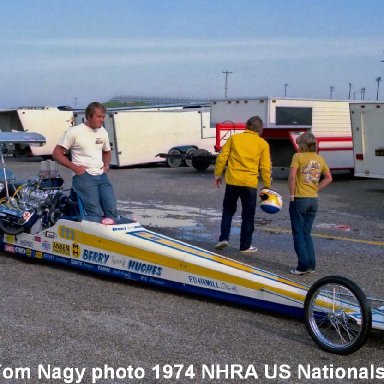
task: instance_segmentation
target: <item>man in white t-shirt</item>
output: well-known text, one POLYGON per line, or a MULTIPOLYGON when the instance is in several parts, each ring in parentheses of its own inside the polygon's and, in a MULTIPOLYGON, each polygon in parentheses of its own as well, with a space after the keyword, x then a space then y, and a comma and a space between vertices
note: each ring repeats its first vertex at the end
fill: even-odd
POLYGON ((106 110, 102 104, 97 102, 91 102, 85 110, 86 122, 69 128, 54 149, 52 156, 59 163, 73 171, 72 187, 84 204, 85 214, 85 219, 89 221, 100 222, 104 224, 113 224, 117 221, 116 202, 113 189, 107 175, 111 158, 111 149, 107 132, 103 126, 106 110), (71 160, 65 155, 69 150, 71 153, 71 160))

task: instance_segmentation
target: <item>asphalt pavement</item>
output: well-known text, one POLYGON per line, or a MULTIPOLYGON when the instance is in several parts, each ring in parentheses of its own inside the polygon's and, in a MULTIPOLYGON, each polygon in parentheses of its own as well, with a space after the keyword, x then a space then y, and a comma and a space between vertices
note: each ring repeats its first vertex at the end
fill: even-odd
MULTIPOLYGON (((321 351, 309 337, 303 321, 136 283, 108 278, 40 262, 34 262, 10 254, 1 254, 0 262, 0 383, 126 383, 131 382, 154 383, 198 383, 203 382, 258 383, 319 383, 382 382, 384 378, 384 333, 373 332, 364 347, 353 355, 337 356, 321 351)), ((334 173, 334 182, 320 194, 320 206, 313 232, 318 264, 316 273, 292 278, 309 286, 324 275, 343 275, 352 279, 362 287, 368 296, 383 298, 384 246, 384 180, 352 178, 349 173, 334 173)), ((213 183, 212 168, 202 173, 187 167, 172 169, 159 165, 109 170, 114 185, 120 213, 133 217, 151 230, 212 250, 218 237, 224 188, 217 189, 213 183)), ((282 211, 275 215, 269 215, 257 209, 255 224, 254 244, 260 251, 253 255, 240 255, 238 250, 240 217, 240 207, 235 218, 229 246, 221 254, 290 278, 289 270, 296 262, 290 230, 286 170, 275 170, 273 187, 282 194, 285 202, 282 211)), ((8 164, 17 177, 25 179, 38 173, 39 161, 10 159, 8 164)), ((69 189, 71 176, 69 171, 59 167, 69 189)))

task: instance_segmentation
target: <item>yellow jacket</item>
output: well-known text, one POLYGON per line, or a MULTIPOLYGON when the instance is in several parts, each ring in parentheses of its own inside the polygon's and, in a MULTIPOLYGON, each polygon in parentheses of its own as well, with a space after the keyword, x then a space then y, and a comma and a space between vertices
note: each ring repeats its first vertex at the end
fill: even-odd
POLYGON ((226 183, 231 185, 252 187, 257 188, 258 182, 259 170, 265 187, 269 188, 271 184, 271 161, 270 157, 269 144, 255 132, 250 130, 245 130, 243 133, 232 135, 226 142, 217 158, 214 173, 216 177, 221 177, 227 165, 225 177, 226 183))

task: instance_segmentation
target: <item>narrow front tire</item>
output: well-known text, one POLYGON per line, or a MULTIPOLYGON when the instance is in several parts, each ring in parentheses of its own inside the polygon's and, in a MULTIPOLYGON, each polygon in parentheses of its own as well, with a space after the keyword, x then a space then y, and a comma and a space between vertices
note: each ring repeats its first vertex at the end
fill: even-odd
POLYGON ((336 354, 345 355, 355 352, 363 346, 367 338, 372 326, 372 316, 371 309, 365 294, 359 286, 350 279, 340 276, 327 276, 314 283, 307 293, 304 305, 305 319, 306 328, 314 341, 324 351, 336 354))

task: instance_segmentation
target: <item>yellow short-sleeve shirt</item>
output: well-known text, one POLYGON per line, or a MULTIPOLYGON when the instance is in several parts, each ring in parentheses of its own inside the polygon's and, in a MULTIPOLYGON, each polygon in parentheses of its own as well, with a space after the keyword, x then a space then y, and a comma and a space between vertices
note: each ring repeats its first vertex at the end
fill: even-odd
POLYGON ((324 158, 316 153, 314 152, 303 152, 294 154, 291 164, 291 168, 297 168, 296 180, 295 193, 295 197, 318 197, 318 185, 321 176, 324 172, 329 171, 329 169, 324 158))

